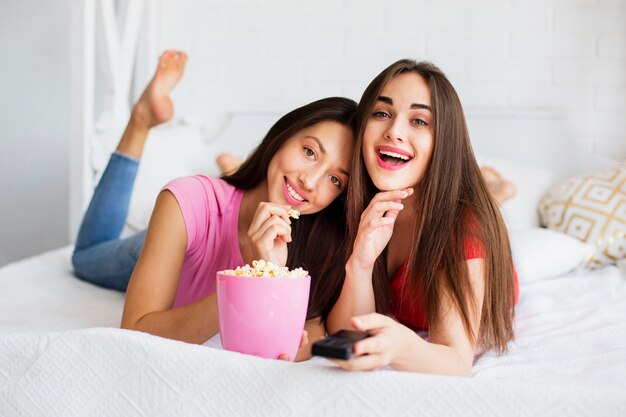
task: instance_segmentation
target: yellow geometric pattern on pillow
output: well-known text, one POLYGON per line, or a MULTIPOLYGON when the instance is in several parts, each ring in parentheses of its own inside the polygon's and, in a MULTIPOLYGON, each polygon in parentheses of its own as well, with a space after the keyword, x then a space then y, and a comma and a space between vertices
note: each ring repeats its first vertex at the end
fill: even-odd
POLYGON ((566 233, 594 246, 595 250, 587 259, 587 266, 596 267, 606 264, 614 263, 620 259, 626 258, 626 163, 613 168, 593 173, 589 175, 571 178, 560 182, 554 186, 542 197, 539 208, 541 223, 546 227, 566 233))

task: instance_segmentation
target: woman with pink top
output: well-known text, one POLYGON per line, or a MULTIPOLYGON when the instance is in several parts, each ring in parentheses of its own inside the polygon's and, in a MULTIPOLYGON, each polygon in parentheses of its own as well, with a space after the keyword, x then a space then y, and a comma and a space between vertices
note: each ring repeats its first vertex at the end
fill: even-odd
MULTIPOLYGON (((170 119, 174 111, 168 95, 181 77, 187 58, 183 52, 168 51, 162 55, 156 74, 134 107, 127 127, 97 187, 80 229, 72 259, 76 276, 102 286, 127 291, 121 327, 192 343, 203 343, 218 332, 215 280, 216 272, 262 259, 292 268, 303 267, 309 271, 312 278, 305 334, 311 342, 325 336, 321 318, 326 316, 339 292, 344 267, 335 260, 341 258, 346 240, 344 202, 354 144, 353 121, 356 105, 355 101, 336 97, 319 100, 289 112, 277 121, 254 152, 236 172, 218 179, 200 175, 176 179, 167 184, 158 196, 147 231, 125 239, 119 239, 126 219, 132 187, 149 129, 170 119), (297 220, 291 222, 287 211, 293 208, 303 215, 297 220)), ((310 355, 305 336, 297 360, 310 355)))

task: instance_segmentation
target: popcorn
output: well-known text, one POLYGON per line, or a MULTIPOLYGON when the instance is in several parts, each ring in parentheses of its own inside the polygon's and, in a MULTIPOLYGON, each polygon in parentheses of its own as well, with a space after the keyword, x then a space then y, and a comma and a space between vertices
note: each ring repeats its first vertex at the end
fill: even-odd
POLYGON ((298 211, 294 209, 290 209, 288 212, 288 216, 291 218, 295 219, 299 219, 300 215, 299 211, 298 211))
POLYGON ((287 278, 301 278, 308 275, 308 271, 304 270, 301 268, 297 268, 290 271, 288 267, 284 267, 262 260, 256 260, 252 262, 252 266, 247 264, 242 267, 240 266, 233 270, 224 270, 223 273, 229 275, 252 277, 264 277, 287 278))

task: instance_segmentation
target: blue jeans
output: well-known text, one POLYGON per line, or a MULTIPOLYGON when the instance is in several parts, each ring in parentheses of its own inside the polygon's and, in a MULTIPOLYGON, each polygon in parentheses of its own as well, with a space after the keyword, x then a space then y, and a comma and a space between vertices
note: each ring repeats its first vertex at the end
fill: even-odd
POLYGON ((125 239, 119 239, 124 227, 128 213, 131 195, 139 164, 138 160, 117 152, 112 154, 108 164, 95 190, 88 208, 82 220, 72 257, 72 261, 75 275, 81 279, 103 287, 125 291, 145 240, 146 230, 125 239))

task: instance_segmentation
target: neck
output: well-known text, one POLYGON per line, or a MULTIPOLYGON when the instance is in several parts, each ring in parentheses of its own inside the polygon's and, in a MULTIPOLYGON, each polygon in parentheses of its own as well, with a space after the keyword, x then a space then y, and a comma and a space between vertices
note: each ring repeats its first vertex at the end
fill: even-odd
POLYGON ((394 237, 398 231, 407 231, 411 233, 416 220, 416 207, 418 203, 417 194, 414 192, 413 194, 402 201, 404 208, 399 214, 395 224, 394 233, 394 237))
POLYGON ((417 198, 414 192, 412 196, 408 197, 402 201, 404 208, 399 214, 394 225, 394 231, 388 246, 387 260, 388 276, 393 276, 402 263, 407 259, 410 254, 416 218, 416 212, 415 208, 417 203, 417 198))

